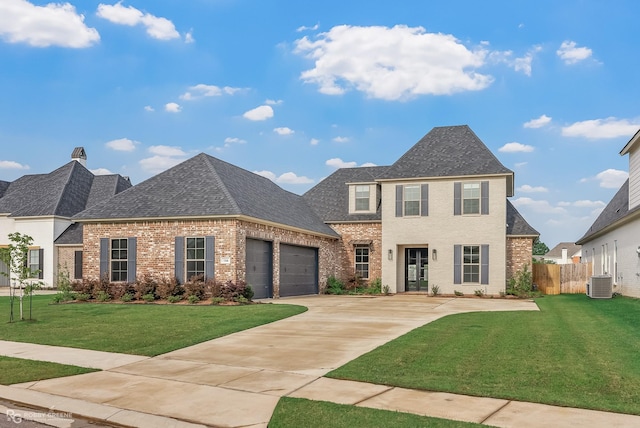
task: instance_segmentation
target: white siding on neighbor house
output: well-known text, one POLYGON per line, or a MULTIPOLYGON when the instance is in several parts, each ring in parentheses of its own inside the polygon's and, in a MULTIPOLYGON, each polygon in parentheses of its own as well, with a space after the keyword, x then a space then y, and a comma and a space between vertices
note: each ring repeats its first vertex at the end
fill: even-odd
POLYGON ((392 292, 404 292, 404 279, 405 271, 404 249, 412 247, 429 248, 429 290, 434 285, 438 286, 441 293, 452 294, 456 290, 472 295, 476 289, 481 289, 488 294, 497 294, 505 290, 506 272, 506 177, 501 177, 467 179, 433 179, 421 181, 406 181, 384 182, 382 186, 382 283, 389 286, 392 292), (489 245, 489 284, 454 284, 454 245, 489 245), (454 215, 454 185, 455 181, 489 181, 489 215, 454 215), (396 184, 421 184, 429 183, 428 216, 396 217, 396 184), (393 260, 388 259, 388 250, 393 251, 393 260), (437 249, 437 259, 433 261, 432 252, 437 249))
POLYGON ((640 255, 637 251, 640 247, 640 218, 636 218, 635 221, 629 222, 606 234, 584 243, 582 247, 588 249, 587 261, 593 262, 593 275, 611 275, 614 283, 614 291, 627 296, 640 297, 640 255))
POLYGON ((637 144, 633 151, 629 152, 629 210, 639 205, 640 205, 640 145, 637 144))

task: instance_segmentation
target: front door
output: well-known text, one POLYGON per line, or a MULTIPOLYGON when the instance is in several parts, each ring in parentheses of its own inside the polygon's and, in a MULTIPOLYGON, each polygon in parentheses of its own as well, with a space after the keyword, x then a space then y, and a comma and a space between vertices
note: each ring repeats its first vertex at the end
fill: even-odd
POLYGON ((428 291, 428 248, 407 248, 405 251, 405 291, 428 291))

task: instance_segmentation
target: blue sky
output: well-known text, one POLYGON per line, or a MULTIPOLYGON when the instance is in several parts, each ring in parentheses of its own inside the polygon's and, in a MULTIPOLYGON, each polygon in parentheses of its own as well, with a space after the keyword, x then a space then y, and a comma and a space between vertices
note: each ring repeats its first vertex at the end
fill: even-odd
POLYGON ((1 0, 0 15, 0 180, 12 181, 24 174, 46 173, 66 163, 74 147, 85 146, 89 168, 96 173, 118 173, 130 176, 134 185, 202 151, 270 178, 288 190, 301 194, 341 166, 390 165, 434 126, 468 124, 506 167, 515 171, 516 193, 511 199, 548 246, 579 239, 627 177, 628 159, 618 153, 640 126, 640 82, 637 25, 640 3, 636 1, 397 1, 157 0, 48 2, 31 0, 1 0))

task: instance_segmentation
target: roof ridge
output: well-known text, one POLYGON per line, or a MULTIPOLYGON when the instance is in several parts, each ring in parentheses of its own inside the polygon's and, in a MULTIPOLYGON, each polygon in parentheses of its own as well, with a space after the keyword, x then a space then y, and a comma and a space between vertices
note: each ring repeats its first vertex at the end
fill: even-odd
MULTIPOLYGON (((90 173, 91 179, 91 184, 89 187, 89 191, 91 189, 95 175, 92 173, 85 167, 78 162, 74 160, 69 162, 72 163, 67 176, 64 186, 61 188, 59 196, 56 201, 53 213, 57 215, 60 208, 64 201, 64 197, 73 181, 74 173, 77 169, 75 168, 81 168, 85 170, 90 173)), ((84 198, 83 210, 86 205, 88 193, 84 198)), ((62 166, 70 165, 68 163, 62 166)))
POLYGON ((239 213, 241 212, 240 208, 235 199, 231 194, 225 182, 221 178, 211 160, 215 159, 224 162, 207 154, 203 152, 199 156, 203 157, 210 170, 221 189, 234 209, 239 213))

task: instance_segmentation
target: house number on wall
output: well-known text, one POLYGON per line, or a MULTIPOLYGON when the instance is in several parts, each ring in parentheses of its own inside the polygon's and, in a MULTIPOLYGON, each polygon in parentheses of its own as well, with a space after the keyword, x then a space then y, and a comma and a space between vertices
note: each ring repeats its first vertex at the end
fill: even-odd
POLYGON ((220 259, 220 263, 223 264, 227 265, 231 263, 231 261, 230 257, 221 257, 220 259))

